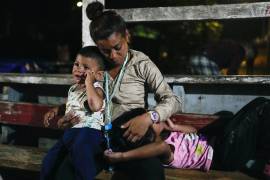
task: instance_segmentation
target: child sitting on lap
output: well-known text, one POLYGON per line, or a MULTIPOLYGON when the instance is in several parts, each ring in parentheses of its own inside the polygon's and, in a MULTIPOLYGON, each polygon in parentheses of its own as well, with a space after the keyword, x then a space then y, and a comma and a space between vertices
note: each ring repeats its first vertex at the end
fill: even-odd
POLYGON ((58 121, 58 125, 68 124, 76 124, 72 128, 66 129, 62 137, 49 151, 43 160, 40 180, 53 179, 55 171, 59 164, 67 153, 69 154, 76 172, 76 179, 94 179, 97 171, 91 167, 95 167, 94 162, 94 158, 96 154, 101 152, 100 145, 103 139, 101 128, 103 125, 103 113, 104 105, 103 90, 98 80, 102 80, 104 66, 103 62, 105 57, 100 52, 96 46, 88 46, 83 48, 79 51, 73 66, 72 74, 75 81, 75 84, 71 86, 68 93, 68 97, 66 105, 64 106, 54 108, 44 116, 44 124, 47 128, 49 125, 49 121, 57 116, 62 115, 61 113, 65 112, 65 115, 58 121))

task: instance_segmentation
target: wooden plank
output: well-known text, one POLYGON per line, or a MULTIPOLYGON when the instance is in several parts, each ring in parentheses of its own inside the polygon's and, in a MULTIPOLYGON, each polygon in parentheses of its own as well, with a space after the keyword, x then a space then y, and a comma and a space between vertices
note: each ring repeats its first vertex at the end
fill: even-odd
POLYGON ((41 165, 42 160, 46 152, 43 150, 37 148, 25 147, 20 147, 8 145, 4 145, 0 144, 0 166, 3 167, 10 168, 14 168, 24 170, 36 171, 40 171, 41 165))
POLYGON ((213 5, 186 6, 178 7, 165 7, 143 8, 117 9, 116 11, 128 22, 156 21, 168 21, 191 20, 196 20, 219 19, 232 19, 247 18, 270 17, 270 2, 261 2, 259 3, 249 3, 235 4, 213 5))
POLYGON ((258 84, 269 85, 270 83, 270 76, 264 75, 237 75, 217 76, 212 76, 194 75, 176 75, 172 76, 165 76, 165 78, 168 83, 185 84, 207 84, 211 85, 216 84, 232 84, 251 85, 260 85, 258 84))
MULTIPOLYGON (((5 124, 19 125, 23 125, 35 127, 44 127, 43 122, 43 117, 47 111, 48 112, 52 107, 53 106, 36 104, 26 103, 16 103, 10 102, 0 101, 0 123, 5 124)), ((56 122, 59 117, 55 117, 57 118, 51 120, 50 127, 51 128, 56 128, 56 122)))
POLYGON ((166 180, 199 180, 197 179, 204 180, 214 179, 239 180, 250 180, 254 179, 242 173, 238 172, 229 172, 210 170, 209 172, 205 172, 197 170, 179 169, 172 169, 166 168, 165 171, 166 176, 166 180))
MULTIPOLYGON (((194 75, 165 75, 165 79, 168 83, 185 84, 210 84, 208 85, 217 84, 250 84, 259 85, 257 84, 270 85, 270 76, 264 75, 238 75, 220 76, 216 76, 194 75)), ((71 85, 73 82, 71 74, 28 74, 6 73, 0 73, 0 83, 10 84, 14 83, 19 84, 30 84, 51 85, 71 85)))
MULTIPOLYGON (((5 145, 0 145, 0 167, 13 168, 23 170, 36 171, 36 172, 40 171, 41 165, 42 160, 46 153, 45 151, 37 148, 19 146, 5 145)), ((213 179, 228 179, 249 180, 253 179, 241 173, 237 172, 228 172, 216 171, 212 170, 208 173, 196 170, 172 169, 165 169, 166 180, 176 180, 184 179, 182 180, 193 179, 200 179, 204 180, 213 179)), ((108 180, 113 176, 103 170, 96 178, 96 180, 108 180)), ((122 179, 117 179, 120 180, 122 179)))
POLYGON ((213 115, 195 114, 183 113, 180 113, 173 115, 171 118, 176 120, 176 123, 188 125, 190 125, 194 127, 199 130, 200 129, 210 124, 219 118, 219 116, 213 115))
POLYGON ((72 78, 70 74, 32 74, 10 73, 0 73, 0 83, 9 83, 28 84, 34 84, 53 85, 71 85, 73 81, 72 78))
MULTIPOLYGON (((0 123, 5 124, 22 125, 36 127, 44 127, 43 122, 43 118, 45 113, 49 111, 52 107, 52 106, 47 105, 43 105, 31 103, 17 103, 4 101, 0 101, 0 123)), ((180 123, 185 124, 189 124, 199 129, 203 127, 212 122, 218 118, 218 116, 211 115, 195 114, 181 113, 179 113, 171 117, 175 119, 180 123)), ((57 120, 61 117, 56 117, 56 118, 50 121, 50 128, 57 128, 56 124, 57 120)))

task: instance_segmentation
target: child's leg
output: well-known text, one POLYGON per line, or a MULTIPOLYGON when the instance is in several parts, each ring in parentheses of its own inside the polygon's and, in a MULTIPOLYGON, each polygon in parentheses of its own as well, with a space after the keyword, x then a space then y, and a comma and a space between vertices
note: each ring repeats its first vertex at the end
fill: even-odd
POLYGON ((97 169, 95 161, 95 156, 100 153, 103 154, 102 150, 100 146, 102 141, 102 135, 101 131, 89 128, 80 128, 80 131, 74 140, 74 142, 70 150, 71 154, 72 162, 74 166, 76 175, 76 179, 90 179, 88 180, 94 179, 97 173, 97 169))
POLYGON ((66 130, 63 136, 48 152, 46 156, 44 157, 41 170, 40 177, 41 180, 52 180, 55 172, 67 153, 68 153, 68 149, 66 148, 66 144, 70 144, 77 133, 76 131, 72 129, 67 129, 69 130, 66 130))
POLYGON ((56 168, 57 165, 58 164, 56 163, 61 161, 61 155, 65 155, 67 153, 62 140, 61 138, 49 151, 44 158, 42 164, 42 166, 40 174, 40 180, 54 179, 52 177, 56 168))

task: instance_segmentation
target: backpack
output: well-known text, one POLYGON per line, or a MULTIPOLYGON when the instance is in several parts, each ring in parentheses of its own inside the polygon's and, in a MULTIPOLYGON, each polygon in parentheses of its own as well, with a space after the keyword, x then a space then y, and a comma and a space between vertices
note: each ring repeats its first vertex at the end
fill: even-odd
MULTIPOLYGON (((232 171, 236 170, 251 171, 252 165, 248 164, 252 160, 251 164, 255 162, 261 162, 258 164, 265 164, 270 153, 269 147, 270 145, 270 125, 269 121, 270 113, 270 100, 260 97, 253 100, 246 105, 241 109, 232 117, 231 121, 227 124, 221 137, 218 137, 214 147, 214 156, 217 157, 218 164, 217 169, 232 171)), ((257 167, 253 167, 254 171, 260 171, 261 167, 257 167)))

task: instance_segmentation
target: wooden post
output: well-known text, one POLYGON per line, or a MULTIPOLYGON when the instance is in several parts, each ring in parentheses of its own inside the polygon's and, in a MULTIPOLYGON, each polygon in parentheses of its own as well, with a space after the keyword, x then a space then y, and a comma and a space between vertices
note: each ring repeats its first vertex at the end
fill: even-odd
MULTIPOLYGON (((95 44, 92 39, 90 35, 89 29, 90 21, 87 17, 86 15, 86 11, 85 11, 88 4, 92 2, 94 2, 97 0, 83 0, 82 13, 82 46, 95 45, 95 44)), ((102 3, 103 4, 104 4, 104 0, 100 0, 98 1, 102 3)))

